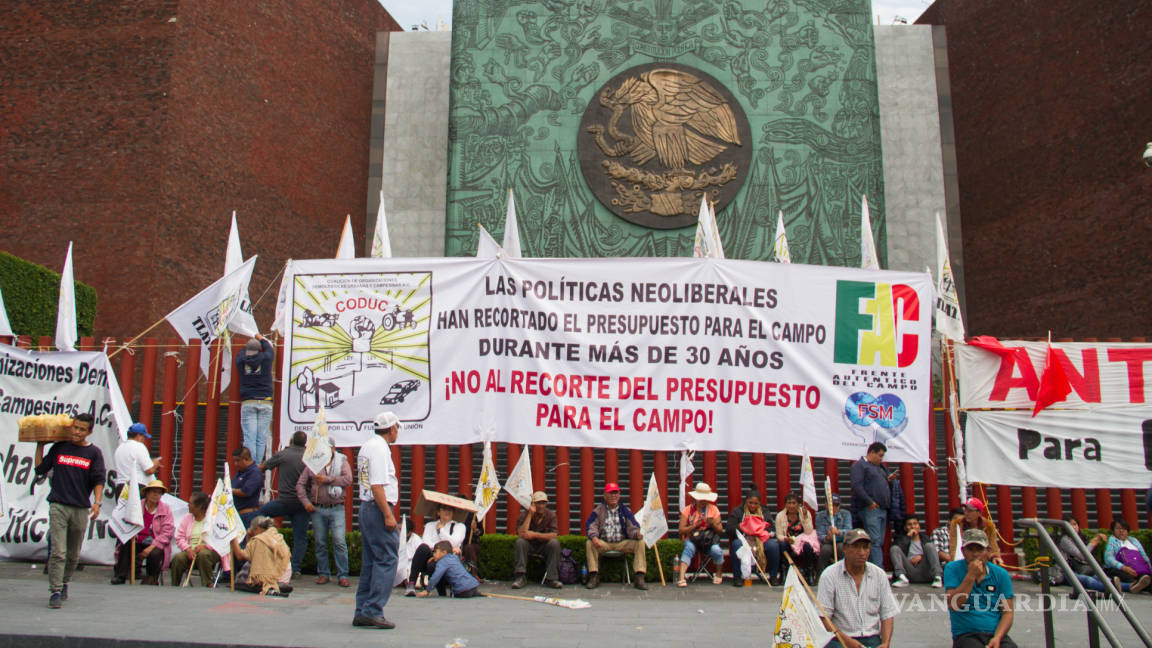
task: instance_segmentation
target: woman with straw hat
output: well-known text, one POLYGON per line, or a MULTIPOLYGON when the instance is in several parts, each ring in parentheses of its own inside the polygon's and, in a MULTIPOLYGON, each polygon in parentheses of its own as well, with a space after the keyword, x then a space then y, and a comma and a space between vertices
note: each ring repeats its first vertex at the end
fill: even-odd
MULTIPOLYGON (((145 575, 140 583, 148 585, 158 585, 160 572, 167 568, 170 557, 171 545, 175 530, 174 517, 170 509, 161 499, 168 490, 160 480, 152 480, 143 488, 142 511, 144 527, 135 537, 136 551, 136 561, 144 563, 145 575)), ((114 576, 110 582, 115 585, 123 584, 129 576, 132 550, 121 544, 117 549, 114 576)))
POLYGON ((723 580, 722 571, 723 556, 719 543, 719 537, 724 533, 719 510, 714 503, 718 496, 707 483, 699 482, 689 494, 692 501, 679 515, 679 535, 684 541, 684 548, 680 558, 677 587, 687 587, 686 573, 689 565, 697 551, 706 551, 711 558, 714 565, 713 584, 721 584, 723 580))

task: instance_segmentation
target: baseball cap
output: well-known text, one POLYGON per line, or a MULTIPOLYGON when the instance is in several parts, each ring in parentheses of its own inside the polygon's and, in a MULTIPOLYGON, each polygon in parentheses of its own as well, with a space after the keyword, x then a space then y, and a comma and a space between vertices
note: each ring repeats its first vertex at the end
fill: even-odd
POLYGON ((374 419, 374 426, 376 430, 385 430, 399 424, 399 417, 392 412, 388 411, 379 413, 374 419))
POLYGON ((975 497, 972 497, 965 501, 965 506, 973 508, 980 511, 981 513, 986 514, 987 512, 984 503, 980 499, 975 497))
POLYGON ((618 484, 614 482, 610 482, 605 485, 604 490, 605 494, 614 492, 618 493, 620 492, 620 488, 618 484))
POLYGON ((831 497, 831 499, 832 503, 836 504, 840 504, 841 503, 841 499, 839 495, 834 493, 831 497))
POLYGON ((845 536, 844 545, 850 545, 862 540, 870 542, 872 541, 866 530, 858 528, 847 531, 845 536))
POLYGON ((146 427, 143 423, 137 422, 130 426, 127 432, 128 435, 142 435, 148 439, 153 438, 148 432, 146 427))
POLYGON ((245 345, 245 356, 251 356, 259 354, 262 350, 262 346, 260 341, 253 338, 248 340, 245 345))
POLYGON ((537 491, 532 494, 531 503, 544 502, 548 502, 548 497, 546 493, 542 491, 537 491))
POLYGON ((964 531, 962 538, 962 546, 967 546, 971 544, 976 544, 986 548, 989 546, 989 542, 986 533, 979 529, 969 529, 964 531))

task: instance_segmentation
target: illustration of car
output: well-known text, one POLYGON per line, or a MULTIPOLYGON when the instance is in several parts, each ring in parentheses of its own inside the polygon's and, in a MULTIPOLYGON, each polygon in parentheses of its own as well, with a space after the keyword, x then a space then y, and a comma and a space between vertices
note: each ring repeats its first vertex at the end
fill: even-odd
POLYGON ((419 380, 406 380, 398 382, 392 385, 388 392, 381 398, 380 404, 393 404, 403 402, 406 396, 417 390, 419 386, 419 380))

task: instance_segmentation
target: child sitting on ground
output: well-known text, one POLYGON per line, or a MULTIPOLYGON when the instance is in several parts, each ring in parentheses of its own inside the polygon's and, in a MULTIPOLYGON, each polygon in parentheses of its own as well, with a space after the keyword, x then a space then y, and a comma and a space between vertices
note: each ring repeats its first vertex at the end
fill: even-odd
POLYGON ((452 545, 449 541, 439 541, 433 548, 433 554, 431 561, 435 563, 435 568, 427 584, 426 590, 418 592, 417 596, 424 597, 430 595, 433 589, 437 589, 441 595, 445 594, 447 589, 451 589, 455 598, 469 598, 483 595, 479 591, 479 581, 467 572, 460 559, 454 552, 452 545))

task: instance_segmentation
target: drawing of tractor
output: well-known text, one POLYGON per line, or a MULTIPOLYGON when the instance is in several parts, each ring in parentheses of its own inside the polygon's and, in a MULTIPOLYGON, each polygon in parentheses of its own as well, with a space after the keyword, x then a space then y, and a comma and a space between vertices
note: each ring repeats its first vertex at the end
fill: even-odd
POLYGON ((415 316, 411 310, 402 310, 398 304, 393 311, 384 314, 382 319, 381 326, 384 330, 392 330, 398 327, 399 329, 409 328, 416 328, 415 316))
POLYGON ((310 328, 319 327, 331 327, 337 325, 338 313, 322 313, 318 315, 313 313, 308 309, 304 309, 301 324, 302 327, 310 328))
POLYGON ((405 397, 418 389, 419 385, 419 380, 412 379, 398 382, 392 385, 388 392, 381 398, 380 404, 395 404, 404 401, 405 397))

